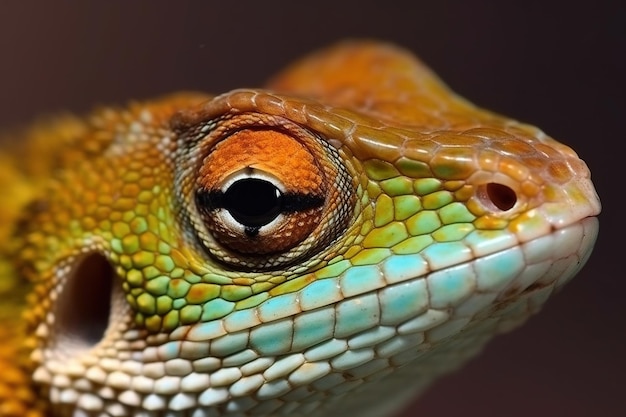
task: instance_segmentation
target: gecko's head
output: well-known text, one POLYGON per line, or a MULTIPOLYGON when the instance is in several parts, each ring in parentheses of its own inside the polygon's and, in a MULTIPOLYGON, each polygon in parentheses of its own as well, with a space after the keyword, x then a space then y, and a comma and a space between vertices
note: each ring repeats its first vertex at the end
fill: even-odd
POLYGON ((100 115, 93 119, 93 137, 108 137, 109 145, 101 155, 67 168, 55 178, 29 226, 21 261, 35 285, 31 305, 34 381, 48 399, 55 415, 166 415, 170 411, 199 415, 265 415, 298 406, 309 415, 341 398, 341 394, 383 377, 394 369, 423 358, 416 387, 469 357, 493 334, 525 319, 547 295, 574 275, 583 265, 595 241, 599 204, 585 165, 572 151, 533 128, 478 111, 464 122, 424 130, 407 124, 393 124, 358 111, 266 92, 241 90, 201 103, 179 98, 177 115, 168 101, 100 115), (455 342, 461 349, 454 356, 430 355, 443 345, 451 353, 455 342))

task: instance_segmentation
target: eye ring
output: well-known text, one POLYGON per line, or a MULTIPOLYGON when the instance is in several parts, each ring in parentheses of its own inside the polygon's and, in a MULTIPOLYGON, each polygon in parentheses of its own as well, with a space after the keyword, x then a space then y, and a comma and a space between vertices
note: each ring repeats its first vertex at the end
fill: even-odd
POLYGON ((266 172, 251 167, 247 167, 228 176, 221 185, 217 191, 209 191, 200 187, 196 192, 196 200, 204 211, 209 210, 220 210, 225 216, 225 221, 232 223, 232 227, 240 226, 250 236, 258 234, 260 228, 269 226, 281 213, 284 204, 285 186, 274 176, 266 172), (249 204, 250 199, 257 204, 249 204))

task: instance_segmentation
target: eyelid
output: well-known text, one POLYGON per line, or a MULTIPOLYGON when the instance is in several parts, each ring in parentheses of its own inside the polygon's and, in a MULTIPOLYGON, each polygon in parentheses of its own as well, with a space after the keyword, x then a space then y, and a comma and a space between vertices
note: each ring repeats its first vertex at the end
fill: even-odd
POLYGON ((220 185, 220 188, 224 193, 238 180, 250 178, 263 180, 269 182, 280 190, 281 194, 286 192, 286 188, 280 179, 268 172, 252 167, 246 167, 246 168, 233 172, 224 178, 220 185))

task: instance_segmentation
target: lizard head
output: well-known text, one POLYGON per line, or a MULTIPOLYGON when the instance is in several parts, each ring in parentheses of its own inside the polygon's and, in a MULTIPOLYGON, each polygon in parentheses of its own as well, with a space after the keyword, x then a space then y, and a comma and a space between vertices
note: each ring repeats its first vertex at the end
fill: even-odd
POLYGON ((553 140, 538 129, 477 108, 449 91, 422 63, 396 47, 371 43, 347 43, 314 55, 287 69, 262 90, 236 90, 219 96, 181 95, 93 114, 80 143, 95 152, 55 172, 24 230, 24 243, 17 263, 34 284, 28 315, 33 379, 55 415, 174 415, 212 416, 310 415, 329 409, 382 411, 364 399, 413 392, 476 353, 491 336, 524 321, 553 291, 581 269, 594 244, 600 207, 585 163, 568 147, 553 140), (401 385, 373 383, 394 376, 405 378, 401 385), (345 392, 363 392, 362 396, 345 396, 345 392))

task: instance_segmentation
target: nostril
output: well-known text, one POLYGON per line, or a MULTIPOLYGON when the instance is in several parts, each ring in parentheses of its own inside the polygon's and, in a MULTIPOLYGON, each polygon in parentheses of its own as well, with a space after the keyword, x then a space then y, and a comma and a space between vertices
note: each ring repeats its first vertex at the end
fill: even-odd
POLYGON ((108 327, 111 308, 111 304, 115 275, 115 271, 103 254, 93 252, 84 255, 76 260, 67 277, 65 284, 57 301, 57 313, 55 319, 57 336, 77 348, 90 348, 99 342, 103 337, 108 327))
POLYGON ((498 183, 487 183, 480 187, 478 195, 486 206, 495 208, 501 211, 507 211, 514 207, 517 201, 517 194, 513 189, 505 185, 498 183))

